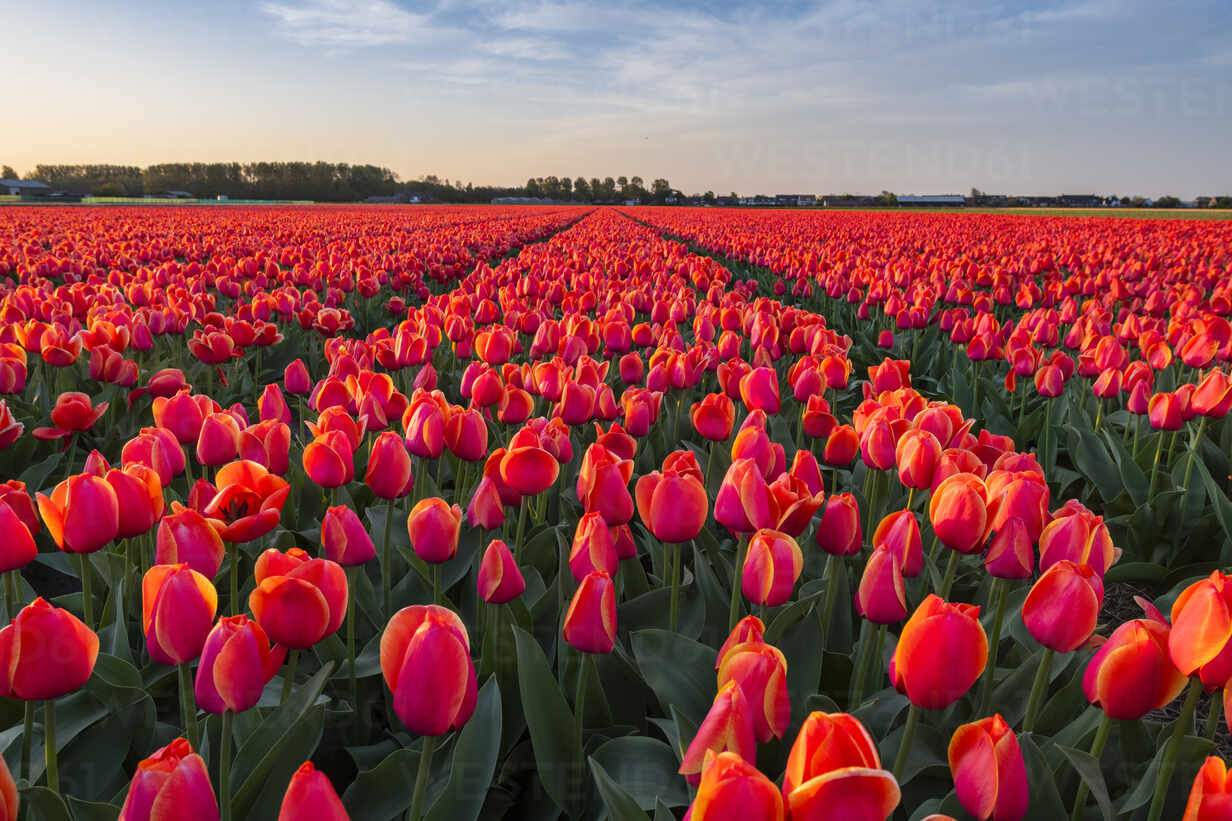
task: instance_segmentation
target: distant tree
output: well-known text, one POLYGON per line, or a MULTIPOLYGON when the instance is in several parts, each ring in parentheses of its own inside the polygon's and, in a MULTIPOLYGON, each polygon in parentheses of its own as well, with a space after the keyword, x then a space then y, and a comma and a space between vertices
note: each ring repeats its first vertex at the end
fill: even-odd
POLYGON ((644 183, 643 179, 639 176, 632 176, 629 181, 631 186, 635 189, 644 189, 644 183))
POLYGON ((713 191, 707 190, 702 197, 703 201, 709 204, 713 204, 716 200, 716 196, 713 191))
POLYGON ((672 194, 672 190, 669 180, 662 178, 657 178, 652 182, 651 194, 653 199, 657 202, 661 203, 666 201, 667 197, 672 194))
POLYGON ((534 178, 529 178, 526 184, 526 196, 531 197, 541 197, 541 190, 538 181, 534 178))
POLYGON ((1171 195, 1164 195, 1155 200, 1154 207, 1163 208, 1176 208, 1181 206, 1181 202, 1179 198, 1171 195))
POLYGON ((1216 196, 1212 202, 1212 207, 1223 209, 1232 208, 1232 197, 1226 196, 1216 196))
POLYGON ((597 197, 604 200, 611 200, 616 197, 617 183, 613 177, 609 176, 604 178, 599 188, 599 191, 595 192, 597 197))
POLYGON ((984 192, 977 188, 972 187, 970 191, 970 196, 972 200, 978 200, 984 196, 984 192))
POLYGON ((588 201, 592 198, 590 185, 584 177, 578 176, 573 183, 573 193, 574 199, 581 201, 588 201))
POLYGON ((737 201, 739 200, 739 196, 736 191, 732 191, 729 196, 733 201, 737 201))
POLYGON ((887 190, 882 190, 878 198, 883 205, 890 206, 894 206, 898 204, 898 201, 895 193, 887 190))
POLYGON ((4 165, 0 170, 0 178, 7 179, 19 179, 17 172, 10 166, 4 165))

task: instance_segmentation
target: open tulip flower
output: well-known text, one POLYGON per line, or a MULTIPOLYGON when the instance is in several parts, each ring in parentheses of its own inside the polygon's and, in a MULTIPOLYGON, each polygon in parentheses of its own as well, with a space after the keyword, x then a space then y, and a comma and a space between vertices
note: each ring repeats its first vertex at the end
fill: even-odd
POLYGON ((876 745, 865 727, 849 714, 813 712, 805 720, 790 751, 783 780, 782 793, 791 819, 852 819, 856 821, 886 821, 900 802, 900 790, 895 777, 882 768, 876 745))
POLYGON ((60 439, 70 437, 76 433, 90 430, 108 409, 109 403, 104 402, 94 407, 88 395, 80 392, 66 392, 58 396, 55 405, 50 414, 51 421, 54 427, 46 427, 36 428, 33 433, 36 438, 47 440, 60 439))
POLYGON ((246 460, 239 460, 223 466, 215 476, 214 495, 206 501, 201 511, 225 542, 237 543, 253 541, 267 534, 276 527, 281 517, 282 509, 290 492, 289 484, 258 463, 246 460))
POLYGON ((249 606, 256 620, 274 642, 292 649, 307 649, 338 630, 345 615, 349 592, 346 574, 339 565, 330 560, 309 558, 303 551, 294 548, 284 554, 270 548, 256 562, 255 574, 257 586, 249 598, 249 606))

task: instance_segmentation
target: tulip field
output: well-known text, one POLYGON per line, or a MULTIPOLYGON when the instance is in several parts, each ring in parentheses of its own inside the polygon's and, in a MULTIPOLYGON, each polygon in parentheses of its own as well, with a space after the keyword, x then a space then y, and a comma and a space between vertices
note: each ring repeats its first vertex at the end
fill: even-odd
POLYGON ((1232 819, 1228 718, 1232 709, 1232 422, 1232 222, 939 213, 497 206, 239 207, 206 209, 12 207, 0 210, 0 567, 6 625, 0 633, 0 820, 99 820, 716 821, 1212 821, 1232 819))

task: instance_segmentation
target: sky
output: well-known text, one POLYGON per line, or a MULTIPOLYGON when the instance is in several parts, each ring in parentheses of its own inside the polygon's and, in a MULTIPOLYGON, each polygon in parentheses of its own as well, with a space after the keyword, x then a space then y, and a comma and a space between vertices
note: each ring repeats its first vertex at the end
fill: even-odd
POLYGON ((38 163, 317 160, 385 165, 407 180, 429 174, 479 184, 521 184, 534 175, 665 177, 685 193, 965 193, 974 187, 993 193, 1214 194, 1232 193, 1232 4, 1229 0, 1057 0, 963 3, 953 0, 786 0, 763 6, 725 0, 587 3, 570 0, 216 0, 186 3, 131 0, 0 0, 6 32, 0 57, 0 161, 24 173, 38 163))

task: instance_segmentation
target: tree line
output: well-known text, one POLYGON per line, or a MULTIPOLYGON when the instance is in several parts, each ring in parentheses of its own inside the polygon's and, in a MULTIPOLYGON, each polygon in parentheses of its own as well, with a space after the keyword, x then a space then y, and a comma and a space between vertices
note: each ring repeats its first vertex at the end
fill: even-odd
MULTIPOLYGON (((654 179, 648 186, 640 176, 576 178, 551 176, 530 178, 522 187, 476 185, 429 174, 414 180, 403 180, 389 168, 363 164, 315 162, 291 162, 213 163, 188 162, 159 164, 143 167, 109 164, 41 164, 24 176, 48 184, 53 190, 98 196, 137 197, 183 191, 197 198, 213 198, 223 194, 233 199, 283 199, 343 202, 398 195, 448 203, 485 202, 498 197, 528 197, 567 201, 610 201, 638 199, 647 202, 663 202, 679 194, 665 178, 654 179)), ((0 167, 4 179, 18 176, 8 165, 0 167)))

